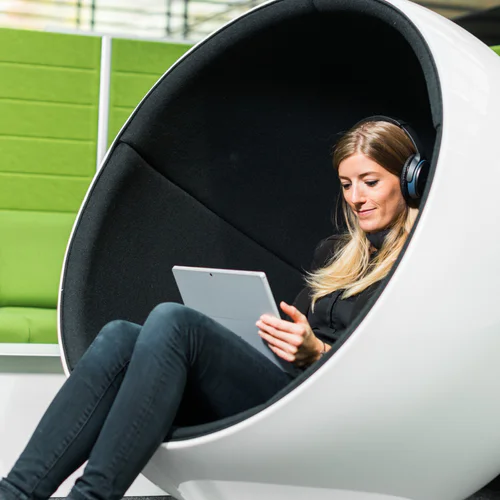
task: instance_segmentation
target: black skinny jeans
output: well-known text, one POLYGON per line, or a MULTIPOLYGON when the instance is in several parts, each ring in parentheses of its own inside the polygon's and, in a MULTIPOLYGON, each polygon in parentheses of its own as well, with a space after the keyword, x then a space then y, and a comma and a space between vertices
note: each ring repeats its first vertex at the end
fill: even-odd
POLYGON ((150 314, 142 327, 126 321, 113 321, 103 328, 63 385, 44 415, 25 449, 7 477, 0 482, 0 500, 46 500, 71 473, 88 460, 83 476, 78 478, 70 494, 76 500, 113 500, 121 498, 170 431, 176 420, 181 412, 188 423, 199 423, 229 416, 263 403, 290 382, 292 378, 226 328, 202 314, 178 304, 166 303, 157 306, 150 314))

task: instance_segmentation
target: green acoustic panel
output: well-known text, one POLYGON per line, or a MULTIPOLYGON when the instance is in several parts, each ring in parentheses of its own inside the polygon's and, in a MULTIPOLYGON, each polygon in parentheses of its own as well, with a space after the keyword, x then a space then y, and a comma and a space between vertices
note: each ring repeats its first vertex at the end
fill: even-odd
POLYGON ((117 135, 126 121, 134 110, 135 108, 115 108, 110 111, 109 121, 108 128, 108 139, 109 137, 108 145, 110 145, 117 135))
POLYGON ((15 343, 34 343, 41 344, 46 343, 57 344, 57 312, 55 308, 50 309, 36 308, 12 307, 4 307, 0 309, 0 343, 10 342, 15 343))
POLYGON ((113 90, 111 104, 112 107, 130 107, 134 109, 140 101, 154 85, 157 81, 160 75, 138 74, 131 74, 117 73, 113 75, 113 90))
MULTIPOLYGON (((9 210, 30 210, 56 212, 74 212, 78 211, 92 178, 79 177, 0 173, 0 209, 9 210)), ((0 248, 4 242, 5 238, 1 237, 0 248)))
POLYGON ((97 107, 78 105, 29 102, 13 101, 0 99, 0 135, 81 140, 93 141, 97 133, 97 107))
POLYGON ((499 56, 500 54, 500 46, 496 46, 491 48, 494 50, 499 56))
POLYGON ((20 173, 53 174, 91 177, 95 174, 96 166, 96 145, 94 141, 78 141, 55 139, 41 139, 33 138, 0 136, 0 171, 5 172, 20 173))
POLYGON ((171 43, 144 41, 129 39, 119 39, 117 38, 113 40, 112 52, 113 56, 112 71, 125 72, 148 73, 159 76, 164 72, 186 52, 191 48, 192 45, 171 43))
POLYGON ((0 62, 0 98, 31 100, 50 102, 97 105, 99 96, 99 69, 90 70, 52 67, 28 66, 21 66, 10 63, 0 62))
POLYGON ((192 45, 133 40, 114 39, 112 43, 112 61, 110 95, 110 105, 108 135, 108 144, 112 142, 134 109, 157 81, 182 55, 190 49, 192 45))
POLYGON ((0 172, 9 172, 89 176, 95 172, 98 117, 101 41, 100 37, 91 37, 20 30, 0 29, 0 172))
POLYGON ((0 211, 0 232, 2 244, 0 246, 0 306, 19 307, 56 308, 60 276, 64 254, 74 220, 76 214, 0 211))
POLYGON ((101 44, 101 37, 83 36, 33 31, 6 29, 0 29, 0 62, 12 62, 18 64, 32 64, 76 68, 95 69, 99 67, 101 44))

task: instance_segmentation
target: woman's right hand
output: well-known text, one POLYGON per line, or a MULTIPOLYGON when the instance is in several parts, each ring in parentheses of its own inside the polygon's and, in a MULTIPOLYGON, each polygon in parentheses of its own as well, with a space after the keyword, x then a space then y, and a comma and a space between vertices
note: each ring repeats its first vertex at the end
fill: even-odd
POLYGON ((270 349, 277 355, 283 359, 292 363, 300 367, 308 366, 319 359, 323 353, 331 348, 315 336, 306 317, 296 308, 284 302, 280 302, 280 307, 293 321, 288 321, 269 315, 263 315, 256 324, 259 329, 259 334, 268 344, 270 349))

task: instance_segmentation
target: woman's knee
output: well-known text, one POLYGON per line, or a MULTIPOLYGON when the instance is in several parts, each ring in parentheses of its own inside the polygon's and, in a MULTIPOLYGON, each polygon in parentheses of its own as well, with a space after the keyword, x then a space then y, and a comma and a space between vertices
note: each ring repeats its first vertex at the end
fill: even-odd
POLYGON ((143 340, 159 346, 164 345, 168 345, 173 341, 176 343, 184 343, 192 332, 197 330, 196 326, 199 324, 199 319, 200 313, 180 304, 169 302, 158 304, 150 313, 144 325, 140 339, 141 343, 143 340))
POLYGON ((169 325, 171 327, 182 326, 192 321, 194 316, 198 314, 197 312, 181 304, 170 302, 165 302, 157 305, 151 312, 147 320, 154 320, 155 322, 159 322, 165 325, 169 325))
POLYGON ((122 355, 130 357, 138 338, 140 331, 140 326, 124 320, 113 320, 105 325, 98 334, 94 342, 94 349, 102 349, 108 352, 115 351, 119 351, 122 355))

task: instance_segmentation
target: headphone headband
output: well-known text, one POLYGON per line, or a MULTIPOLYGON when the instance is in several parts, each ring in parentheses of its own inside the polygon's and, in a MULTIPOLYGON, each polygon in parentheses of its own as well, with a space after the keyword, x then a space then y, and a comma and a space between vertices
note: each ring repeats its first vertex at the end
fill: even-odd
POLYGON ((368 122, 381 121, 385 122, 390 123, 397 126, 403 130, 411 141, 416 150, 416 152, 422 156, 423 154, 423 150, 422 145, 418 138, 418 136, 409 124, 405 121, 383 115, 375 115, 370 117, 363 119, 354 125, 353 129, 354 128, 368 122))

